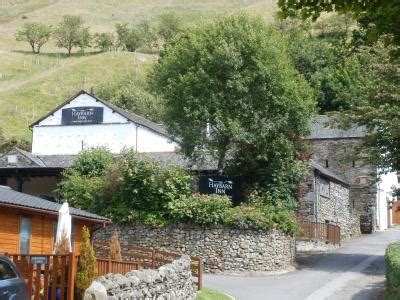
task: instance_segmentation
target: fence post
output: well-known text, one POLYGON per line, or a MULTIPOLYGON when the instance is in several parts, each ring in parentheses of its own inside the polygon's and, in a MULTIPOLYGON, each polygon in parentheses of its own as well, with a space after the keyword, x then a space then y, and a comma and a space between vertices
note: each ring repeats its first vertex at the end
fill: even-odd
POLYGON ((151 266, 152 264, 152 269, 155 269, 155 257, 156 253, 154 252, 156 251, 153 247, 152 252, 152 262, 151 266))
POLYGON ((68 265, 68 281, 67 296, 67 300, 74 300, 74 293, 75 275, 77 270, 76 269, 76 258, 73 252, 70 252, 69 256, 68 265))
POLYGON ((202 258, 199 258, 198 263, 199 264, 198 267, 198 290, 201 290, 203 286, 202 286, 203 270, 203 263, 202 258))
POLYGON ((108 266, 107 273, 111 273, 112 271, 112 263, 111 256, 109 256, 108 259, 108 266))

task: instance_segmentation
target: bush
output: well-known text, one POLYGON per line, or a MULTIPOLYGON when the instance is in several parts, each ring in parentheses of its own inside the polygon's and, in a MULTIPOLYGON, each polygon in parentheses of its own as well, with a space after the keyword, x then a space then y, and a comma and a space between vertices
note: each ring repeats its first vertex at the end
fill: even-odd
POLYGON ((98 205, 106 191, 108 186, 105 175, 107 169, 115 160, 112 154, 107 150, 103 148, 93 148, 93 149, 81 152, 72 165, 63 172, 63 179, 58 185, 60 197, 68 201, 73 207, 100 213, 98 205))
POLYGON ((232 202, 227 196, 192 194, 193 176, 182 168, 174 166, 163 167, 158 163, 147 161, 142 158, 138 158, 135 152, 131 150, 124 151, 118 159, 114 159, 110 153, 103 149, 92 149, 79 155, 74 164, 64 173, 64 177, 60 184, 60 195, 76 207, 84 209, 107 216, 120 223, 142 223, 154 226, 164 226, 175 222, 196 224, 201 226, 214 225, 226 225, 239 228, 249 228, 266 230, 277 228, 289 234, 294 235, 298 228, 293 209, 285 202, 276 201, 275 194, 262 192, 251 194, 249 203, 236 207, 232 207, 232 202))
POLYGON ((115 161, 113 154, 105 148, 99 147, 98 148, 94 148, 81 152, 75 160, 69 169, 77 172, 81 175, 91 177, 104 175, 108 167, 111 163, 115 161))
POLYGON ((137 158, 135 151, 128 150, 123 153, 118 161, 111 167, 110 167, 106 176, 109 188, 108 195, 104 195, 100 210, 105 214, 121 222, 130 222, 141 221, 152 225, 165 224, 167 216, 167 211, 168 203, 182 196, 187 196, 191 194, 193 177, 182 168, 174 166, 163 168, 157 163, 147 161, 137 158))
POLYGON ((386 264, 386 277, 387 281, 386 286, 386 299, 390 300, 393 299, 400 299, 400 242, 396 242, 398 243, 393 243, 388 246, 386 250, 385 258, 386 264))
POLYGON ((194 195, 182 197, 170 202, 168 207, 171 218, 174 222, 179 222, 196 224, 201 225, 215 225, 219 224, 244 229, 257 229, 268 230, 273 228, 277 228, 288 234, 293 235, 298 231, 298 225, 294 214, 292 210, 281 205, 259 205, 245 204, 236 207, 232 207, 232 202, 228 197, 216 195, 208 195, 194 194, 194 195))
POLYGON ((80 250, 80 254, 78 264, 78 269, 76 279, 76 288, 78 295, 78 299, 82 299, 82 297, 86 289, 89 287, 95 276, 97 276, 97 266, 95 254, 90 240, 90 234, 88 229, 85 225, 82 230, 82 241, 80 250))
POLYGON ((231 208, 232 204, 231 200, 227 197, 215 195, 210 195, 192 194, 194 195, 180 197, 180 198, 170 202, 168 208, 173 220, 179 222, 188 222, 200 225, 210 225, 223 224, 225 221, 225 213, 231 208))

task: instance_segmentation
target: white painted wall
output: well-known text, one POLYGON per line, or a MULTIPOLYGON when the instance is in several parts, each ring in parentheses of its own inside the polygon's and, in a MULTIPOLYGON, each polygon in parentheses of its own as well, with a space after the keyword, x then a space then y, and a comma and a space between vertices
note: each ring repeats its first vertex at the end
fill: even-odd
POLYGON ((125 148, 130 148, 137 149, 138 152, 169 152, 174 151, 178 148, 178 144, 171 141, 165 136, 143 126, 138 125, 129 120, 124 117, 89 95, 85 94, 81 94, 70 102, 42 121, 33 127, 32 146, 32 153, 43 155, 72 154, 76 154, 85 149, 102 146, 107 148, 114 153, 118 153, 125 148), (73 125, 62 125, 62 109, 74 107, 84 107, 87 106, 103 107, 103 123, 99 124, 73 125))
MULTIPOLYGON (((392 193, 393 187, 398 187, 398 181, 396 173, 392 172, 393 173, 384 174, 380 176, 377 186, 377 230, 384 230, 388 228, 388 216, 387 212, 388 208, 388 200, 393 201, 392 193)), ((392 226, 391 218, 392 212, 390 212, 389 222, 392 226)))
POLYGON ((124 147, 135 148, 136 143, 135 136, 135 124, 129 123, 123 124, 107 124, 85 125, 53 126, 49 126, 35 127, 33 131, 32 146, 32 153, 44 155, 65 154, 76 154, 83 150, 100 146, 108 148, 112 153, 119 153, 124 147))

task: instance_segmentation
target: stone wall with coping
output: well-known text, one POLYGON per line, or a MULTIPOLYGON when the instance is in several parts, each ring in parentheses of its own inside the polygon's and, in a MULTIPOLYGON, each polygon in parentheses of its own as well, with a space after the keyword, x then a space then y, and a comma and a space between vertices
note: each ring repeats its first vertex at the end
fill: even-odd
POLYGON ((194 300, 196 294, 193 285, 190 256, 184 255, 181 258, 163 266, 156 270, 146 269, 148 270, 135 270, 129 272, 124 275, 120 274, 109 274, 97 277, 91 285, 86 291, 84 296, 84 300, 96 300, 143 299, 153 299, 157 300, 166 299, 174 300, 183 299, 194 300))
POLYGON ((200 256, 204 262, 204 272, 223 272, 227 273, 246 272, 266 272, 283 271, 293 268, 295 257, 295 242, 294 238, 278 230, 274 229, 269 231, 231 228, 220 226, 203 228, 203 227, 183 225, 172 225, 162 228, 158 228, 142 225, 119 225, 107 227, 95 233, 95 241, 109 241, 113 230, 116 229, 119 235, 120 243, 155 248, 183 253, 193 256, 200 256))

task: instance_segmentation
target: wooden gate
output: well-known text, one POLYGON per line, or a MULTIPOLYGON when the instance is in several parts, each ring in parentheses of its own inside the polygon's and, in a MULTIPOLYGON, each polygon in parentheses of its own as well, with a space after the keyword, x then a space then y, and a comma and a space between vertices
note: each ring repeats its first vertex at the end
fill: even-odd
POLYGON ((396 202, 394 202, 392 207, 392 211, 393 219, 392 218, 393 224, 400 224, 400 201, 396 202))
POLYGON ((28 292, 31 297, 30 299, 39 300, 47 300, 51 299, 70 300, 74 300, 74 278, 76 270, 76 258, 72 253, 69 255, 34 255, 12 254, 6 254, 15 264, 27 283, 28 292))
POLYGON ((335 244, 340 244, 341 238, 340 227, 336 225, 326 223, 322 223, 306 221, 300 221, 301 233, 298 239, 301 240, 305 240, 320 241, 335 244))

